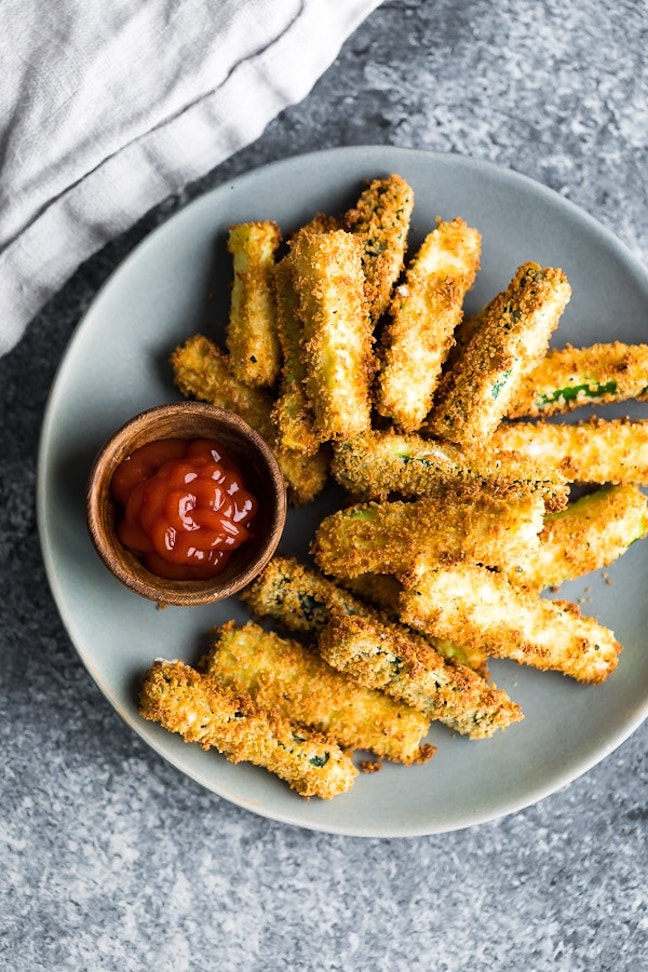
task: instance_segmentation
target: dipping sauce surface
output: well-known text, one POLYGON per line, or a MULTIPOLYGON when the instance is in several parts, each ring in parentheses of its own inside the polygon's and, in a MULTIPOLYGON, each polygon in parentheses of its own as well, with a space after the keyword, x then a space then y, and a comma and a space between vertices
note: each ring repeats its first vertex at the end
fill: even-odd
POLYGON ((232 552, 251 536, 251 525, 258 506, 257 500, 245 487, 241 472, 220 444, 213 439, 167 439, 151 442, 134 451, 116 468, 111 485, 112 493, 120 508, 118 535, 121 543, 137 556, 152 573, 164 578, 178 580, 204 579, 215 576, 223 570, 232 552))

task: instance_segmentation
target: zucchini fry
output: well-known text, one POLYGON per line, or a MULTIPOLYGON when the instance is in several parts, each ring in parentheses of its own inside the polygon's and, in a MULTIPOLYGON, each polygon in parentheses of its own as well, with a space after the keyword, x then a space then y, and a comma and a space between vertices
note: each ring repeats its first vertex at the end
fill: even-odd
POLYGON ((219 686, 215 679, 201 674, 180 661, 171 662, 157 661, 144 676, 140 696, 140 713, 143 718, 158 723, 171 732, 179 733, 186 742, 198 742, 204 749, 215 748, 232 762, 247 761, 273 772, 304 797, 318 796, 324 799, 329 799, 350 789, 358 773, 350 759, 334 742, 322 735, 294 725, 272 713, 261 710, 249 697, 238 695, 219 686))
MULTIPOLYGON (((393 623, 399 623, 399 614, 400 598, 403 588, 402 584, 394 575, 367 573, 352 578, 348 577, 340 578, 340 583, 348 590, 367 603, 380 609, 382 616, 393 623)), ((464 646, 459 647, 450 641, 438 639, 432 642, 438 652, 446 659, 460 663, 474 670, 485 679, 489 679, 488 658, 483 651, 476 649, 469 649, 464 646)))
POLYGON ((546 516, 537 546, 530 553, 527 561, 507 573, 512 583, 539 591, 548 587, 558 587, 563 583, 607 566, 620 557, 632 543, 648 534, 648 500, 637 486, 628 484, 601 488, 570 503, 564 511, 546 516))
POLYGON ((393 287, 400 275, 403 267, 411 215, 414 207, 414 191, 401 176, 394 174, 387 177, 373 180, 361 194, 354 208, 346 212, 343 218, 344 228, 361 238, 363 248, 362 263, 365 279, 365 295, 368 301, 370 317, 375 324, 385 312, 389 304, 393 287))
MULTIPOLYGON (((278 621, 284 629, 294 632, 317 634, 327 625, 333 615, 348 614, 366 618, 378 624, 386 623, 390 620, 383 614, 316 570, 307 568, 293 558, 275 555, 260 575, 238 595, 255 617, 270 617, 278 621)), ((468 664, 470 656, 463 652, 462 646, 428 637, 424 632, 426 638, 435 650, 453 660, 468 664)), ((483 660, 483 655, 479 655, 480 664, 483 660)))
POLYGON ((291 252, 294 285, 299 299, 299 313, 303 326, 302 351, 306 372, 305 385, 315 416, 315 427, 325 439, 335 439, 369 429, 371 412, 370 391, 374 368, 372 349, 373 338, 364 292, 364 277, 362 267, 362 244, 360 238, 343 230, 324 233, 298 233, 291 252))
POLYGON ((172 352, 170 359, 175 384, 184 396, 202 400, 237 413, 269 442, 273 437, 274 431, 270 416, 272 398, 267 390, 248 386, 233 376, 229 354, 202 334, 196 334, 172 352))
POLYGON ((578 349, 568 345, 561 349, 551 349, 533 370, 523 377, 506 413, 509 418, 546 416, 566 413, 582 405, 618 402, 631 399, 648 400, 648 344, 629 345, 617 341, 610 343, 600 343, 578 349))
POLYGON ((255 617, 271 617, 280 622, 285 629, 295 632, 315 633, 327 624, 332 612, 341 613, 362 613, 369 610, 361 601, 329 579, 303 565, 293 558, 275 555, 261 573, 245 588, 238 595, 255 617))
POLYGON ((226 345, 230 353, 232 372, 237 379, 248 385, 272 386, 280 372, 280 349, 277 333, 273 278, 276 251, 282 241, 278 225, 271 221, 256 221, 230 226, 227 248, 232 255, 234 276, 231 293, 230 315, 226 335, 226 345))
POLYGON ((275 269, 275 279, 277 310, 277 327, 282 353, 282 363, 280 392, 272 411, 272 418, 278 430, 278 440, 283 448, 310 455, 316 454, 323 439, 314 429, 314 415, 303 384, 306 372, 301 356, 302 325, 297 312, 297 296, 294 289, 290 259, 289 255, 278 263, 275 269))
POLYGON ((504 728, 523 718, 521 710, 504 692, 491 685, 469 668, 459 665, 448 665, 424 639, 403 635, 395 628, 377 624, 356 616, 334 616, 319 636, 318 645, 323 658, 331 665, 362 685, 381 690, 413 707, 429 719, 439 721, 454 730, 475 739, 489 738, 498 728, 504 728))
MULTIPOLYGON (((256 580, 240 595, 255 616, 272 616, 286 628, 311 633, 317 640, 334 618, 349 617, 357 618, 377 632, 382 639, 398 638, 401 647, 411 644, 410 652, 421 653, 425 644, 429 664, 433 662, 437 673, 443 684, 455 685, 454 727, 461 711, 465 716, 464 726, 475 725, 475 704, 478 699, 495 699, 498 709, 507 710, 510 701, 504 693, 489 695, 491 687, 478 671, 469 668, 466 655, 460 645, 432 637, 425 630, 411 631, 401 623, 391 621, 386 615, 366 604, 315 571, 307 569, 290 558, 275 557, 256 580), (467 680, 476 690, 463 697, 462 692, 467 680)), ((484 653, 475 652, 482 668, 484 653)))
POLYGON ((401 619, 413 628, 421 627, 439 637, 479 647, 495 658, 508 658, 541 670, 555 670, 583 682, 601 682, 615 669, 621 647, 611 631, 592 618, 581 614, 577 606, 569 602, 544 599, 533 592, 518 590, 503 576, 476 565, 462 563, 446 565, 417 561, 406 581, 401 599, 401 619))
POLYGON ((407 268, 404 282, 397 287, 390 305, 390 314, 383 333, 383 359, 377 381, 376 408, 380 414, 391 419, 404 431, 411 432, 419 429, 430 410, 443 365, 454 342, 453 333, 462 318, 465 294, 472 287, 479 265, 481 238, 479 232, 458 218, 451 222, 439 221, 435 230, 430 232, 407 268))
POLYGON ((199 334, 188 339, 185 344, 176 348, 170 358, 175 383, 183 395, 199 399, 235 412, 257 430, 273 449, 287 484, 290 502, 294 505, 302 505, 310 501, 323 489, 328 477, 328 455, 322 450, 310 457, 282 447, 277 443, 277 432, 271 417, 273 405, 272 397, 266 389, 250 387, 236 379, 231 372, 229 356, 219 347, 199 334))
POLYGON ((506 290, 488 305, 480 324, 452 369, 446 373, 438 391, 438 395, 427 422, 427 429, 432 435, 448 439, 466 448, 486 443, 506 412, 522 376, 536 365, 547 350, 549 340, 571 295, 571 289, 561 269, 544 269, 534 263, 526 263, 520 267, 506 290))
POLYGON ((487 566, 521 570, 538 543, 538 536, 543 527, 545 508, 542 496, 538 493, 515 499, 491 495, 484 491, 466 491, 445 489, 412 502, 395 501, 379 503, 358 504, 324 517, 317 530, 310 550, 317 566, 326 573, 340 577, 354 577, 367 572, 400 575, 408 570, 414 557, 423 555, 431 559, 469 559, 487 566))
POLYGON ((518 456, 513 451, 502 448, 496 453, 488 449, 476 450, 469 455, 450 442, 424 438, 416 433, 403 434, 389 430, 368 432, 334 444, 331 471, 338 483, 359 499, 384 500, 391 494, 414 498, 444 487, 473 486, 497 494, 521 496, 538 491, 549 508, 560 509, 566 504, 567 486, 564 478, 556 469, 546 476, 540 463, 531 458, 518 456))
POLYGON ((505 422, 494 432, 491 441, 494 449, 513 450, 544 468, 548 475, 559 474, 570 482, 600 484, 623 484, 632 483, 648 485, 648 420, 631 420, 626 418, 606 420, 592 418, 575 424, 566 424, 546 422, 505 422))
POLYGON ((345 750, 368 750, 378 756, 406 764, 424 762, 434 754, 434 746, 421 743, 429 729, 429 721, 419 712, 379 692, 358 686, 327 664, 319 654, 296 641, 283 638, 251 622, 240 628, 230 622, 216 630, 214 644, 201 664, 202 668, 220 684, 237 693, 250 695, 261 709, 275 711, 290 722, 310 727, 333 739, 345 750))

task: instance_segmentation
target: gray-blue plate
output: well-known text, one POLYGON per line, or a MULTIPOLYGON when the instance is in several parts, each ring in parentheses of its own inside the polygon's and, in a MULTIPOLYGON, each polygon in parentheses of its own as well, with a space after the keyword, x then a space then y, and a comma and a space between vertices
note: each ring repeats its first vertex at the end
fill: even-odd
MULTIPOLYGON (((141 674, 157 656, 196 662, 206 632, 218 622, 248 616, 235 600, 208 607, 159 609, 123 588, 106 570, 91 545, 84 519, 84 487, 92 459, 111 431, 143 408, 178 399, 168 365, 169 351, 198 330, 220 339, 228 308, 230 261, 224 245, 229 224, 256 219, 275 219, 287 233, 319 211, 339 212, 356 199, 364 180, 397 171, 410 182, 416 193, 411 246, 433 227, 436 217, 462 217, 483 235, 482 268, 467 307, 473 311, 506 286, 519 264, 527 260, 564 268, 574 291, 554 343, 582 345, 605 340, 646 341, 648 316, 648 274, 613 234, 557 194, 517 174, 474 159, 388 147, 354 147, 326 151, 271 164, 221 186, 193 202, 148 237, 104 285, 74 335, 53 386, 42 433, 38 501, 42 548, 53 593, 74 645, 92 677, 123 719, 166 760, 213 792, 260 815, 314 830, 359 836, 415 836, 463 828, 519 810, 558 790, 604 758, 641 724, 648 708, 648 600, 645 596, 648 545, 639 541, 609 571, 609 581, 597 572, 560 591, 614 630, 624 647, 618 670, 601 686, 585 687, 557 674, 541 673, 502 661, 492 665, 494 680, 521 704, 527 718, 488 741, 470 742, 434 725, 429 737, 439 750, 428 764, 409 768, 386 763, 381 773, 360 776, 350 792, 331 801, 303 800, 271 774, 247 764, 232 765, 215 752, 205 752, 142 720, 137 713, 137 686, 141 674)), ((282 550, 303 553, 320 517, 331 508, 335 498, 328 494, 309 508, 291 512, 282 550)))

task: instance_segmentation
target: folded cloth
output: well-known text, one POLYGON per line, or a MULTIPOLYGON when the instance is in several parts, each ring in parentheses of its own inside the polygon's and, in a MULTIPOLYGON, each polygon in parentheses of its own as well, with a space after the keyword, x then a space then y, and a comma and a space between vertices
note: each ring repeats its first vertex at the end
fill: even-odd
POLYGON ((15 345, 29 321, 86 258, 129 227, 156 204, 260 136, 268 122, 283 109, 302 100, 337 55, 343 42, 381 0, 115 0, 109 3, 88 3, 83 0, 3 0, 3 30, 0 36, 0 56, 3 78, 0 88, 0 355, 15 345))

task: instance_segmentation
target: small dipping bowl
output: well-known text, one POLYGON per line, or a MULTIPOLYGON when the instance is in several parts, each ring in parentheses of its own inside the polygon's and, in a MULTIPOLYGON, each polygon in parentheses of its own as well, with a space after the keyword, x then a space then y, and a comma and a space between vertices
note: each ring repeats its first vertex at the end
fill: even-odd
POLYGON ((262 570, 275 552, 283 531, 287 508, 285 483, 274 454, 262 437, 237 415, 214 406, 196 402, 160 405, 137 415, 122 426, 104 446, 95 461, 88 483, 86 508, 89 530, 97 552, 110 571, 127 587, 138 594, 161 604, 187 606, 219 601, 233 595, 253 580, 262 570), (110 491, 113 473, 124 459, 146 443, 170 438, 188 439, 209 438, 219 442, 238 466, 246 487, 256 498, 259 505, 252 524, 252 537, 233 551, 224 569, 213 578, 196 580, 168 580, 151 573, 137 557, 121 544, 117 532, 119 511, 110 491))

